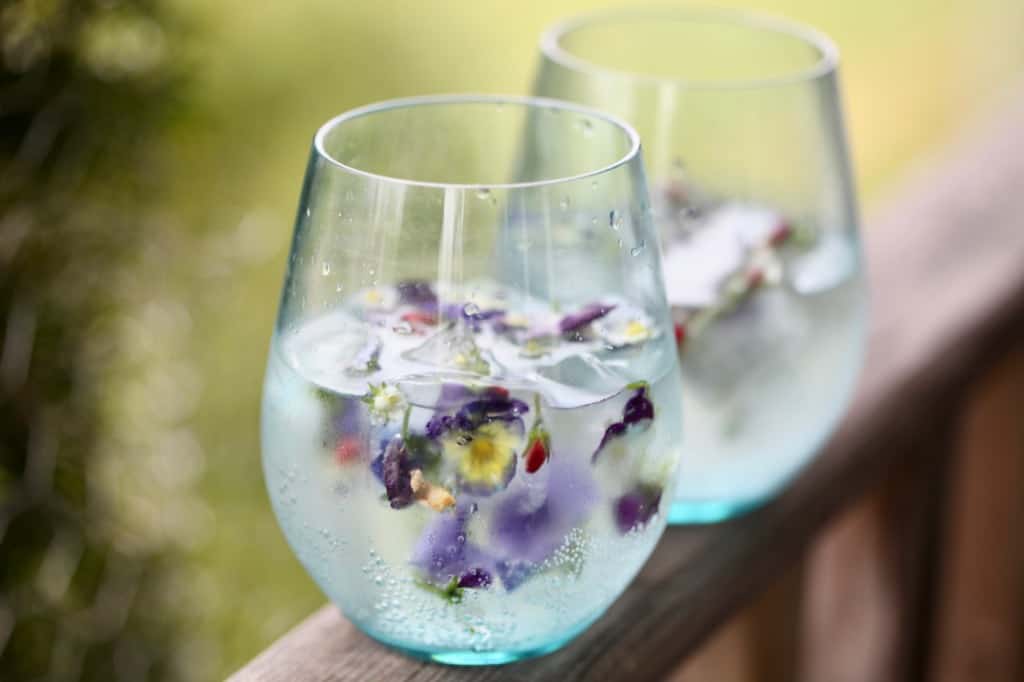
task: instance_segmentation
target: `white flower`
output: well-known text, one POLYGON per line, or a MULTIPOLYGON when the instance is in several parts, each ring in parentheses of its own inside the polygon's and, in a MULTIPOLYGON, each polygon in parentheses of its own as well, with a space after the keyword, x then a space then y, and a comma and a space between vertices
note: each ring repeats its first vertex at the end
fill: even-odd
POLYGON ((643 343, 658 336, 658 330, 652 318, 643 311, 638 309, 617 309, 606 317, 594 323, 594 327, 604 342, 613 347, 618 348, 636 345, 643 343))
POLYGON ((368 405, 370 414, 373 421, 378 424, 385 424, 394 418, 399 418, 408 406, 404 396, 398 388, 385 383, 378 386, 370 386, 370 393, 364 398, 364 402, 368 405))

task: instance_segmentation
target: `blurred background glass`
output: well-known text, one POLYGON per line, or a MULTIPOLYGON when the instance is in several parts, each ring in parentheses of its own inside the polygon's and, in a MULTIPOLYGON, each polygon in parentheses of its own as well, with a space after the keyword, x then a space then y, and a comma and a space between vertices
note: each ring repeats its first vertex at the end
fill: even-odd
MULTIPOLYGON (((311 0, 271 3, 186 0, 11 0, 0 8, 0 394, 3 416, 0 449, 0 679, 74 679, 215 678, 236 668, 325 600, 288 550, 272 518, 259 467, 258 418, 262 374, 303 167, 315 128, 341 111, 384 98, 450 91, 527 92, 541 29, 562 16, 615 4, 577 0, 483 1, 311 0)), ((1024 67, 1024 5, 1017 0, 866 0, 856 3, 773 0, 723 4, 776 13, 820 27, 839 44, 850 138, 866 213, 916 160, 1013 93, 1024 67)))

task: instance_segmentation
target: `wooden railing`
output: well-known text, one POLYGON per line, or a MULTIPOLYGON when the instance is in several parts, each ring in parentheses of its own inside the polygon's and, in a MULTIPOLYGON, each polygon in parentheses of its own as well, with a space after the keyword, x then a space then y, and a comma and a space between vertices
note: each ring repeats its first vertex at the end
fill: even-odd
POLYGON ((1012 680, 1019 673, 1021 631, 1006 633, 1024 610, 1024 542, 999 542, 998 532, 1012 532, 1024 493, 1024 453, 1004 453, 998 463, 981 460, 1000 450, 998 429, 1024 428, 1024 398, 1008 406, 1014 383, 1003 380, 1002 420, 983 410, 968 425, 996 444, 968 459, 952 456, 961 428, 966 397, 997 362, 1005 363, 1002 375, 1024 380, 1024 352, 1007 361, 1016 348, 1024 348, 1024 99, 977 136, 926 169, 867 230, 865 239, 873 306, 868 358, 853 406, 825 450, 777 501, 735 521, 707 527, 670 529, 636 581, 601 620, 568 647, 549 656, 504 667, 477 669, 447 668, 407 658, 366 638, 332 606, 322 608, 236 673, 234 680, 657 680, 670 675, 722 624, 791 567, 803 562, 799 651, 792 677, 814 682, 932 679, 1012 680), (958 628, 975 604, 964 590, 963 580, 1003 590, 985 602, 1000 617, 996 635, 989 632, 993 613, 981 616, 973 632, 958 628), (990 547, 969 532, 974 526, 988 528, 990 547), (980 552, 1008 565, 986 571, 980 552), (845 513, 840 523, 822 537, 822 529, 845 513))

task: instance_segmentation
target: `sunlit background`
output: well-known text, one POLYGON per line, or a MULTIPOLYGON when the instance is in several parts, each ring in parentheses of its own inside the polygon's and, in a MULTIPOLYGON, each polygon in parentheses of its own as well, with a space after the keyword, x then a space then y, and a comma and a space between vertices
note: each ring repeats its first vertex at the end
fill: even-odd
MULTIPOLYGON (((311 134, 324 120, 354 106, 390 97, 447 91, 522 92, 529 90, 539 32, 566 14, 616 3, 557 0, 443 0, 289 0, 283 3, 230 0, 9 0, 0 7, 0 435, 0 679, 223 678, 324 601, 283 541, 270 512, 259 463, 258 416, 262 371, 311 134)), ((755 8, 814 24, 838 41, 854 159, 867 213, 911 166, 1014 93, 1024 71, 1024 4, 1018 0, 775 0, 731 5, 755 8)))

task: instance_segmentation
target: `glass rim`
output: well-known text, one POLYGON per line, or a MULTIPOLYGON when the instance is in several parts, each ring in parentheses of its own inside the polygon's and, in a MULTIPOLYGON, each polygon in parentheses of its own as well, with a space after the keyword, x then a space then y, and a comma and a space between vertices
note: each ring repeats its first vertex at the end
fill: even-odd
POLYGON ((639 133, 625 120, 600 110, 556 99, 533 96, 473 94, 444 94, 408 97, 385 100, 352 109, 330 119, 317 130, 314 139, 314 148, 318 156, 344 171, 373 180, 410 186, 440 189, 476 190, 485 189, 512 190, 552 186, 604 175, 637 159, 641 148, 639 133), (602 120, 623 132, 629 143, 628 151, 612 163, 573 175, 521 182, 497 183, 458 183, 409 179, 371 172, 343 162, 326 151, 325 142, 328 135, 349 121, 378 113, 405 108, 454 104, 483 104, 520 106, 525 109, 556 109, 585 115, 602 120))
POLYGON ((567 69, 590 74, 630 79, 655 84, 670 85, 697 90, 738 90, 776 87, 811 81, 836 71, 839 61, 839 50, 834 41, 824 33, 809 25, 766 13, 739 9, 708 7, 668 7, 626 8, 620 7, 575 15, 552 24, 542 33, 539 46, 542 56, 567 69), (686 21, 695 23, 700 21, 741 27, 788 36, 816 49, 820 57, 812 65, 796 69, 788 73, 760 78, 704 79, 659 75, 604 66, 576 55, 562 45, 563 39, 571 32, 604 23, 610 25, 624 19, 655 19, 659 18, 686 21))

